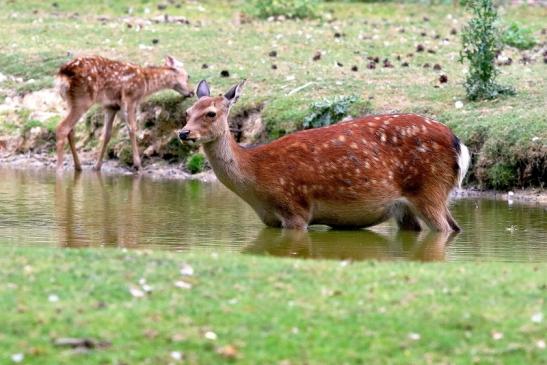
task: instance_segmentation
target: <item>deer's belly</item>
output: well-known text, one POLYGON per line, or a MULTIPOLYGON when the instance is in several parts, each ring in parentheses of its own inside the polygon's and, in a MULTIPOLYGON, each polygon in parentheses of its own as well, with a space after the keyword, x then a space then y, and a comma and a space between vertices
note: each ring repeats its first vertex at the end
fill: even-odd
POLYGON ((390 217, 390 211, 387 204, 379 204, 358 202, 352 203, 346 203, 342 204, 319 201, 314 204, 314 208, 312 212, 312 218, 310 224, 323 224, 335 227, 366 227, 381 223, 390 217))

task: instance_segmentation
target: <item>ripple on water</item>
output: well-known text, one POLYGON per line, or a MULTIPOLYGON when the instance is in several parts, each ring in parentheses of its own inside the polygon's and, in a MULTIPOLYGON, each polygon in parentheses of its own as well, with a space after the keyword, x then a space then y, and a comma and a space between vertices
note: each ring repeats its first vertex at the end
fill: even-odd
POLYGON ((463 228, 463 233, 453 236, 425 231, 418 234, 411 232, 399 232, 392 223, 385 223, 369 230, 351 231, 332 231, 323 226, 315 226, 308 232, 286 231, 264 227, 251 208, 219 184, 177 181, 161 181, 129 176, 104 176, 86 172, 75 176, 68 173, 61 177, 46 171, 29 171, 0 168, 0 244, 69 247, 114 247, 186 250, 197 248, 234 251, 243 253, 287 257, 360 260, 489 261, 547 262, 547 207, 514 204, 510 206, 505 202, 479 199, 463 199, 452 203, 451 211, 463 228))

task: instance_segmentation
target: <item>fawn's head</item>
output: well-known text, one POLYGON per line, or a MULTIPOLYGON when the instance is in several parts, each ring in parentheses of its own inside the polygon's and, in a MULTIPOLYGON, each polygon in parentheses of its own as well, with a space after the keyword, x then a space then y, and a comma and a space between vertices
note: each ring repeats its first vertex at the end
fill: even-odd
POLYGON ((171 56, 166 56, 165 61, 165 67, 169 67, 175 72, 174 76, 174 81, 172 87, 172 89, 178 92, 182 95, 186 97, 190 97, 194 95, 191 87, 188 82, 189 80, 189 75, 183 67, 183 63, 177 60, 171 56))
POLYGON ((197 143, 206 143, 211 142, 217 139, 225 133, 229 133, 228 118, 229 111, 238 99, 242 90, 245 80, 234 86, 223 95, 211 97, 209 86, 205 80, 201 80, 196 89, 196 95, 198 99, 186 112, 186 124, 183 129, 179 131, 179 138, 183 141, 189 141, 197 143))

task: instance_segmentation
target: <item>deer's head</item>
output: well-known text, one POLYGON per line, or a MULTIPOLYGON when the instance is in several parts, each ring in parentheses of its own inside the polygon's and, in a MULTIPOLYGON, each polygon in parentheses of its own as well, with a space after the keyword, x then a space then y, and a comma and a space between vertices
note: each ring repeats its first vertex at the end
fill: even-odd
POLYGON ((223 95, 211 97, 209 86, 205 80, 201 80, 196 89, 196 95, 198 99, 186 112, 186 119, 187 123, 183 129, 179 131, 179 138, 183 141, 189 141, 197 143, 206 143, 214 141, 226 133, 230 133, 228 123, 228 116, 231 108, 238 99, 242 90, 245 80, 234 86, 223 95))
POLYGON ((194 95, 194 93, 189 83, 189 75, 183 67, 183 63, 177 60, 171 56, 166 56, 165 61, 165 67, 171 68, 175 73, 173 82, 172 89, 178 92, 182 95, 186 97, 190 97, 194 95))

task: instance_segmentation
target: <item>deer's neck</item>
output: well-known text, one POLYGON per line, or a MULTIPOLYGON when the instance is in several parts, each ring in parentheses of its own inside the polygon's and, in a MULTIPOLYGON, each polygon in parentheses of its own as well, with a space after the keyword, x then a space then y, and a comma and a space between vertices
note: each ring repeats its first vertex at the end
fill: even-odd
POLYGON ((244 170, 246 163, 247 152, 243 147, 239 146, 229 131, 227 129, 221 137, 211 142, 204 144, 203 147, 210 164, 219 180, 231 190, 239 194, 243 194, 249 189, 249 183, 252 178, 244 170))
POLYGON ((170 88, 171 84, 172 84, 173 72, 170 68, 162 67, 149 67, 142 69, 145 77, 145 95, 149 95, 163 89, 170 88))

